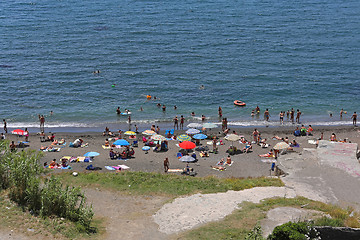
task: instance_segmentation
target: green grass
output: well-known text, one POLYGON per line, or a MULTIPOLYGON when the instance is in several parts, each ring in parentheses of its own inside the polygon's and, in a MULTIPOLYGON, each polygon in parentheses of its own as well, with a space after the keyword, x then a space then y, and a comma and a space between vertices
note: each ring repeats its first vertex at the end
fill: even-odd
POLYGON ((96 238, 104 232, 102 225, 103 225, 103 220, 99 218, 95 219, 92 224, 98 231, 97 234, 88 234, 81 230, 81 226, 77 226, 76 223, 70 221, 59 217, 52 216, 47 218, 35 217, 31 215, 28 211, 23 211, 23 209, 15 203, 8 199, 6 191, 0 191, 0 228, 5 229, 10 229, 23 234, 32 239, 36 239, 38 235, 42 238, 44 236, 52 236, 57 239, 92 239, 96 238), (31 231, 27 230, 31 228, 31 231))
POLYGON ((267 178, 263 177, 257 178, 232 178, 224 179, 213 177, 206 177, 202 178, 198 177, 191 177, 157 173, 135 172, 124 172, 119 174, 111 173, 80 173, 77 177, 73 177, 70 173, 65 173, 56 175, 64 182, 71 185, 78 185, 84 187, 99 187, 137 194, 153 194, 151 193, 162 194, 172 196, 177 196, 198 193, 198 192, 205 193, 225 192, 229 190, 241 190, 255 187, 276 186, 284 186, 283 182, 277 178, 267 178))
POLYGON ((273 198, 264 200, 257 204, 245 202, 240 205, 241 209, 235 211, 230 215, 219 221, 215 222, 209 223, 201 227, 184 233, 176 237, 176 239, 202 239, 206 240, 231 239, 245 239, 246 237, 254 228, 258 224, 260 220, 266 218, 266 212, 277 207, 291 207, 309 209, 317 210, 329 214, 333 219, 324 218, 320 218, 314 222, 318 225, 360 227, 359 217, 356 213, 353 217, 348 216, 353 209, 348 209, 346 210, 336 206, 314 201, 301 197, 291 199, 285 198, 273 198))

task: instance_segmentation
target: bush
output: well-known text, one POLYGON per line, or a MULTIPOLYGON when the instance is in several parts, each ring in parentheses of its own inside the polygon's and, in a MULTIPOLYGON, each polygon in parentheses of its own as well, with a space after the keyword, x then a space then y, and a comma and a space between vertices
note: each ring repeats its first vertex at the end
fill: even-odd
POLYGON ((90 226, 93 216, 92 207, 86 206, 86 200, 80 188, 76 188, 67 186, 64 189, 60 180, 54 177, 45 180, 42 186, 39 176, 44 170, 40 165, 38 160, 41 156, 39 152, 31 151, 9 152, 8 141, 0 141, 0 151, 2 151, 0 158, 0 186, 4 189, 9 189, 9 198, 20 205, 20 206, 29 210, 34 214, 46 217, 53 215, 69 219, 77 224, 79 230, 90 231, 90 226))
POLYGON ((273 231, 268 237, 268 240, 301 240, 320 239, 319 234, 316 229, 315 229, 307 222, 299 222, 297 223, 289 222, 282 225, 276 227, 273 231))

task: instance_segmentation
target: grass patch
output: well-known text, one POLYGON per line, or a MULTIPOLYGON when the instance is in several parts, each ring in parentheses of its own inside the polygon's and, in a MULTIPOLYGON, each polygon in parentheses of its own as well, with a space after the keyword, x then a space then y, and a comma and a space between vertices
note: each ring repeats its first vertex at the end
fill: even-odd
POLYGON ((265 218, 267 211, 274 208, 281 207, 291 207, 317 210, 328 214, 332 217, 331 219, 323 217, 315 221, 315 225, 340 226, 359 227, 359 216, 356 212, 352 217, 349 216, 353 209, 348 209, 346 210, 336 206, 310 200, 303 197, 297 197, 292 199, 284 198, 278 198, 266 199, 257 204, 245 202, 240 205, 242 209, 235 210, 232 214, 217 222, 212 222, 193 230, 184 233, 179 236, 176 236, 176 239, 202 239, 206 240, 231 239, 245 239, 248 234, 258 225, 260 220, 265 218))
POLYGON ((29 237, 29 239, 35 239, 38 237, 42 238, 44 236, 52 236, 57 239, 93 239, 103 233, 103 220, 98 218, 94 219, 92 225, 98 230, 97 234, 89 234, 84 231, 75 223, 60 217, 53 216, 45 218, 35 217, 12 201, 7 196, 7 191, 0 191, 0 228, 13 230, 29 237))
POLYGON ((177 196, 198 193, 198 192, 205 193, 225 192, 229 190, 241 190, 255 187, 276 186, 284 186, 283 182, 277 178, 267 178, 263 177, 257 178, 234 178, 224 179, 213 177, 206 177, 202 178, 198 177, 190 177, 166 174, 141 172, 129 172, 131 171, 117 174, 111 173, 80 173, 77 177, 73 177, 70 173, 62 173, 57 175, 64 182, 85 187, 100 187, 137 194, 161 194, 173 196, 177 196))

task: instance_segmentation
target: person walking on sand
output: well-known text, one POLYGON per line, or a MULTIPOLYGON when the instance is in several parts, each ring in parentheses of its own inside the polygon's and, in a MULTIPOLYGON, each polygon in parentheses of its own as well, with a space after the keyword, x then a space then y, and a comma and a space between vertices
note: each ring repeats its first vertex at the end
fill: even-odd
POLYGON ((181 115, 180 120, 180 129, 183 129, 184 125, 185 117, 184 119, 183 115, 181 115))
POLYGON ((300 123, 300 119, 301 111, 300 113, 299 109, 297 109, 297 113, 296 120, 297 123, 300 123))
POLYGON ((169 169, 169 161, 167 156, 164 160, 164 169, 165 173, 167 173, 169 169))
POLYGON ((176 127, 178 131, 179 127, 178 122, 178 118, 176 115, 174 119, 173 118, 174 124, 174 130, 176 127))
POLYGON ((270 114, 267 108, 266 111, 264 113, 264 119, 267 121, 269 121, 270 114))
POLYGON ((44 127, 45 122, 45 118, 44 115, 40 115, 39 113, 38 117, 39 117, 40 126, 40 130, 41 132, 45 132, 44 127))
POLYGON ((259 131, 255 128, 253 132, 253 138, 254 142, 258 143, 257 142, 259 133, 259 131))
POLYGON ((355 126, 357 122, 357 114, 355 111, 351 118, 353 121, 353 125, 355 126))
POLYGON ((3 126, 5 133, 9 132, 7 130, 7 123, 5 119, 3 119, 4 128, 3 126))
POLYGON ((29 134, 29 132, 27 128, 26 127, 24 132, 25 132, 24 136, 25 134, 25 142, 28 142, 29 134))
POLYGON ((213 142, 212 140, 213 146, 213 152, 217 151, 216 150, 216 147, 217 141, 216 137, 213 137, 213 142))

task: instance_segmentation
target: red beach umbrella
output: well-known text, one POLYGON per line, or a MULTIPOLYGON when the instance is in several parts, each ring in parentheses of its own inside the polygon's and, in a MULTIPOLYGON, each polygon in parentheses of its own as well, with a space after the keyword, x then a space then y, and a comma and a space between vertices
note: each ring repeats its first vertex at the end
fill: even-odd
POLYGON ((25 131, 21 129, 16 129, 12 131, 12 134, 23 135, 25 135, 25 131))
POLYGON ((190 149, 194 149, 196 147, 195 143, 194 143, 190 141, 185 141, 183 142, 182 142, 179 144, 180 148, 188 150, 190 149))

